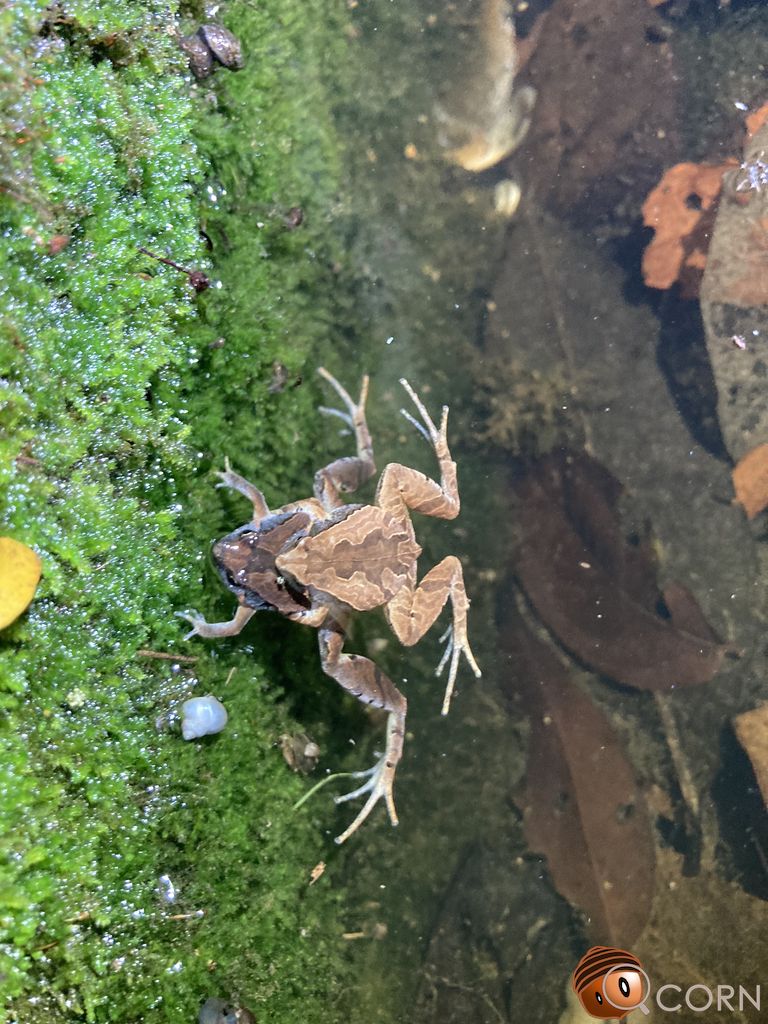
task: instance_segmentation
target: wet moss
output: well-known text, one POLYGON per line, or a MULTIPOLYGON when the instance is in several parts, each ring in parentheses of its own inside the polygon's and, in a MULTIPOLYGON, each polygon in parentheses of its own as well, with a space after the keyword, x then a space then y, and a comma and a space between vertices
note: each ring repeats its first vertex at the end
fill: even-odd
POLYGON ((312 372, 319 346, 332 344, 332 324, 349 322, 339 237, 332 225, 339 161, 320 64, 344 46, 337 6, 329 0, 227 4, 225 18, 249 54, 245 70, 196 85, 185 72, 168 4, 142 0, 68 0, 49 7, 30 0, 3 14, 6 44, 0 63, 5 80, 22 60, 35 85, 16 100, 30 145, 22 161, 13 150, 3 166, 1 273, 0 511, 4 532, 34 546, 44 561, 43 581, 29 613, 3 632, 0 642, 0 989, 16 1021, 191 1021, 207 995, 235 999, 269 1020, 333 1020, 333 997, 339 983, 339 897, 324 878, 309 888, 309 871, 327 853, 327 801, 294 816, 291 803, 304 788, 283 763, 277 738, 296 726, 282 692, 292 676, 317 678, 312 636, 291 642, 290 657, 253 650, 258 627, 242 643, 184 644, 173 611, 196 605, 215 618, 231 609, 205 564, 211 538, 246 518, 243 500, 214 491, 211 470, 227 454, 277 502, 305 489, 317 434, 314 385, 270 390, 277 361, 291 383, 312 372), (186 696, 208 692, 225 700, 231 723, 221 736, 185 745, 174 728, 157 728, 186 696), (197 300, 184 275, 139 252, 140 246, 209 273, 215 286, 197 300), (297 204, 307 212, 301 229, 289 231, 282 214, 297 204), (198 658, 196 662, 156 660, 136 653, 148 649, 198 658))

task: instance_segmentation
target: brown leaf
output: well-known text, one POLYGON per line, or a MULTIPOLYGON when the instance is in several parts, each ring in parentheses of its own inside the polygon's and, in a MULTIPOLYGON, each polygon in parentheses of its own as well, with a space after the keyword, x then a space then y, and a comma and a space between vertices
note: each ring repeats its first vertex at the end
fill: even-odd
POLYGON ((761 444, 750 450, 738 463, 732 471, 732 480, 737 501, 742 505, 748 518, 752 519, 768 506, 768 444, 761 444))
POLYGON ((768 121, 768 103, 765 103, 756 110, 752 112, 745 117, 745 123, 748 139, 751 139, 768 121))
POLYGON ((542 459, 518 487, 523 540, 516 570, 527 595, 541 619, 567 649, 591 668, 624 684, 646 690, 660 691, 709 681, 717 671, 728 648, 716 642, 699 609, 697 618, 690 612, 690 594, 687 610, 678 623, 654 583, 654 564, 648 549, 625 542, 615 505, 621 486, 604 468, 584 454, 542 459))
POLYGON ((645 282, 650 287, 665 289, 680 280, 684 295, 691 297, 697 295, 704 266, 717 203, 721 191, 724 172, 737 164, 734 159, 718 165, 697 164, 688 162, 676 164, 665 172, 657 186, 649 193, 642 207, 644 225, 654 229, 655 235, 643 254, 642 271, 645 282))
POLYGON ((764 703, 755 709, 737 716, 733 721, 734 729, 740 743, 750 760, 765 804, 768 809, 768 703, 764 703))
POLYGON ((606 717, 573 682, 550 649, 521 624, 508 621, 502 624, 503 645, 515 665, 515 689, 522 683, 524 698, 533 711, 526 787, 520 802, 526 839, 533 850, 545 856, 554 882, 559 892, 587 916, 590 941, 631 946, 645 925, 650 912, 654 885, 655 851, 647 811, 632 770, 606 717))

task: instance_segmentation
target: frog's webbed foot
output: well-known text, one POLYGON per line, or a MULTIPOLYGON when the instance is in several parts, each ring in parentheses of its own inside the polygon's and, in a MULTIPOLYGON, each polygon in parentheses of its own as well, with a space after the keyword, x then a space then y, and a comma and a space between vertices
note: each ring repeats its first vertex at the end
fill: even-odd
POLYGON ((337 844, 343 843, 359 828, 368 817, 378 801, 384 798, 391 824, 396 827, 398 820, 393 795, 393 788, 396 765, 390 762, 385 753, 372 768, 354 773, 355 778, 367 778, 366 782, 353 791, 334 798, 334 803, 339 804, 354 799, 369 793, 368 799, 356 817, 343 833, 334 839, 337 844))
POLYGON ((462 630, 460 635, 452 622, 440 637, 439 642, 446 644, 435 674, 439 679, 447 663, 449 666, 448 677, 441 714, 448 715, 460 658, 463 653, 476 678, 480 678, 482 674, 471 650, 466 634, 466 627, 462 630))
POLYGON ((225 457, 225 471, 215 471, 221 482, 216 484, 216 488, 228 488, 239 492, 251 501, 254 509, 254 522, 258 524, 263 519, 269 515, 269 509, 262 493, 256 486, 231 469, 231 465, 228 457, 225 457))
POLYGON ((327 512, 342 505, 340 494, 356 490, 362 483, 375 473, 372 443, 365 416, 365 406, 370 378, 363 376, 359 400, 356 404, 346 390, 328 371, 320 367, 317 372, 332 386, 343 403, 344 409, 320 407, 321 413, 338 417, 349 426, 356 436, 356 456, 338 459, 316 473, 314 487, 315 497, 320 500, 327 512))
POLYGON ((187 613, 177 611, 176 616, 184 619, 191 624, 193 628, 183 639, 188 640, 195 636, 211 639, 232 636, 239 634, 256 611, 240 604, 232 620, 226 622, 210 623, 199 613, 193 610, 187 613))
POLYGON ((405 409, 400 409, 401 413, 433 447, 439 459, 448 455, 447 434, 447 425, 449 408, 446 404, 442 406, 440 429, 436 427, 427 410, 418 395, 406 379, 402 378, 400 382, 413 402, 423 422, 420 422, 405 409))
POLYGON ((355 430, 356 421, 362 418, 364 421, 365 409, 369 385, 369 378, 367 374, 363 376, 359 400, 356 404, 347 391, 330 372, 323 367, 319 367, 317 373, 332 386, 341 400, 346 411, 323 406, 319 407, 319 411, 326 415, 336 416, 344 421, 350 429, 355 430))

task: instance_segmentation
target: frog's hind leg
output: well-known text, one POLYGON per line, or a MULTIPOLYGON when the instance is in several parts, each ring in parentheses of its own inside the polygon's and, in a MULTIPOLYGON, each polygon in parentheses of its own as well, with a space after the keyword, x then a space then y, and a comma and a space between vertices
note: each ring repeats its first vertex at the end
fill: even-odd
POLYGON ((335 799, 338 804, 369 793, 365 804, 351 824, 335 841, 340 844, 350 837, 365 821, 378 801, 383 798, 386 804, 391 823, 397 826, 398 820, 394 802, 393 787, 396 769, 402 754, 407 704, 406 699, 383 672, 368 658, 342 652, 344 634, 337 622, 327 620, 319 632, 319 644, 323 670, 349 692, 362 702, 388 711, 385 753, 372 768, 356 774, 358 778, 368 778, 358 789, 335 799))
POLYGON ((356 404, 340 383, 325 368, 319 367, 318 372, 334 389, 345 407, 346 411, 321 407, 322 412, 340 417, 355 433, 357 455, 336 460, 318 471, 315 476, 314 491, 316 498, 320 500, 327 511, 333 510, 343 504, 340 495, 354 491, 375 473, 376 469, 374 460, 372 442, 365 416, 365 405, 367 397, 369 380, 367 375, 363 377, 359 399, 356 404))
POLYGON ((418 587, 403 587, 390 601, 384 609, 393 632, 404 646, 411 646, 418 642, 436 620, 450 597, 454 619, 444 637, 447 641, 447 646, 436 673, 440 675, 446 663, 450 661, 447 684, 442 709, 443 716, 448 713, 461 653, 465 657, 476 677, 480 677, 481 673, 470 648, 467 636, 467 614, 469 603, 465 588, 461 562, 454 556, 448 556, 425 575, 418 587))

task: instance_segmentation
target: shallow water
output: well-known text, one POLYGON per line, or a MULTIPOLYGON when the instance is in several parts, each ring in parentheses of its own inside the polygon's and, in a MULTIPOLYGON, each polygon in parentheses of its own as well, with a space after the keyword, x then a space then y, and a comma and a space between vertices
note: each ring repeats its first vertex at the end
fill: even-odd
MULTIPOLYGON (((432 676, 439 653, 434 637, 404 655, 376 624, 366 626, 365 639, 409 698, 409 733, 395 791, 402 824, 393 832, 380 813, 348 855, 345 882, 359 903, 348 941, 360 984, 350 995, 350 1020, 390 1022, 556 1020, 565 1010, 571 971, 590 944, 612 945, 638 954, 656 991, 662 983, 680 985, 679 1019, 697 1016, 683 996, 690 985, 756 987, 765 928, 765 818, 752 770, 733 733, 733 717, 766 699, 761 634, 765 593, 761 534, 731 502, 731 459, 717 422, 717 383, 710 368, 698 300, 644 286, 640 259, 652 233, 642 226, 641 205, 666 168, 681 160, 717 162, 739 153, 744 111, 762 103, 766 21, 759 4, 617 5, 611 15, 573 0, 518 10, 519 89, 531 83, 539 94, 526 141, 493 169, 474 174, 452 164, 440 135, 447 94, 460 83, 463 117, 489 79, 477 70, 480 5, 377 4, 359 13, 357 41, 365 74, 340 123, 355 116, 353 190, 366 224, 357 241, 371 319, 372 427, 381 463, 394 459, 434 473, 425 445, 395 414, 403 400, 395 381, 407 374, 433 408, 451 403, 451 441, 459 464, 463 509, 457 523, 418 522, 423 571, 449 551, 462 557, 472 604, 469 635, 485 674, 477 683, 463 664, 450 717, 439 716, 442 687, 432 676), (520 183, 522 203, 509 221, 494 209, 494 188, 507 179, 520 183), (725 950, 718 939, 724 927, 739 937, 725 950)), ((749 1003, 733 1014, 750 1020, 749 1003)))

